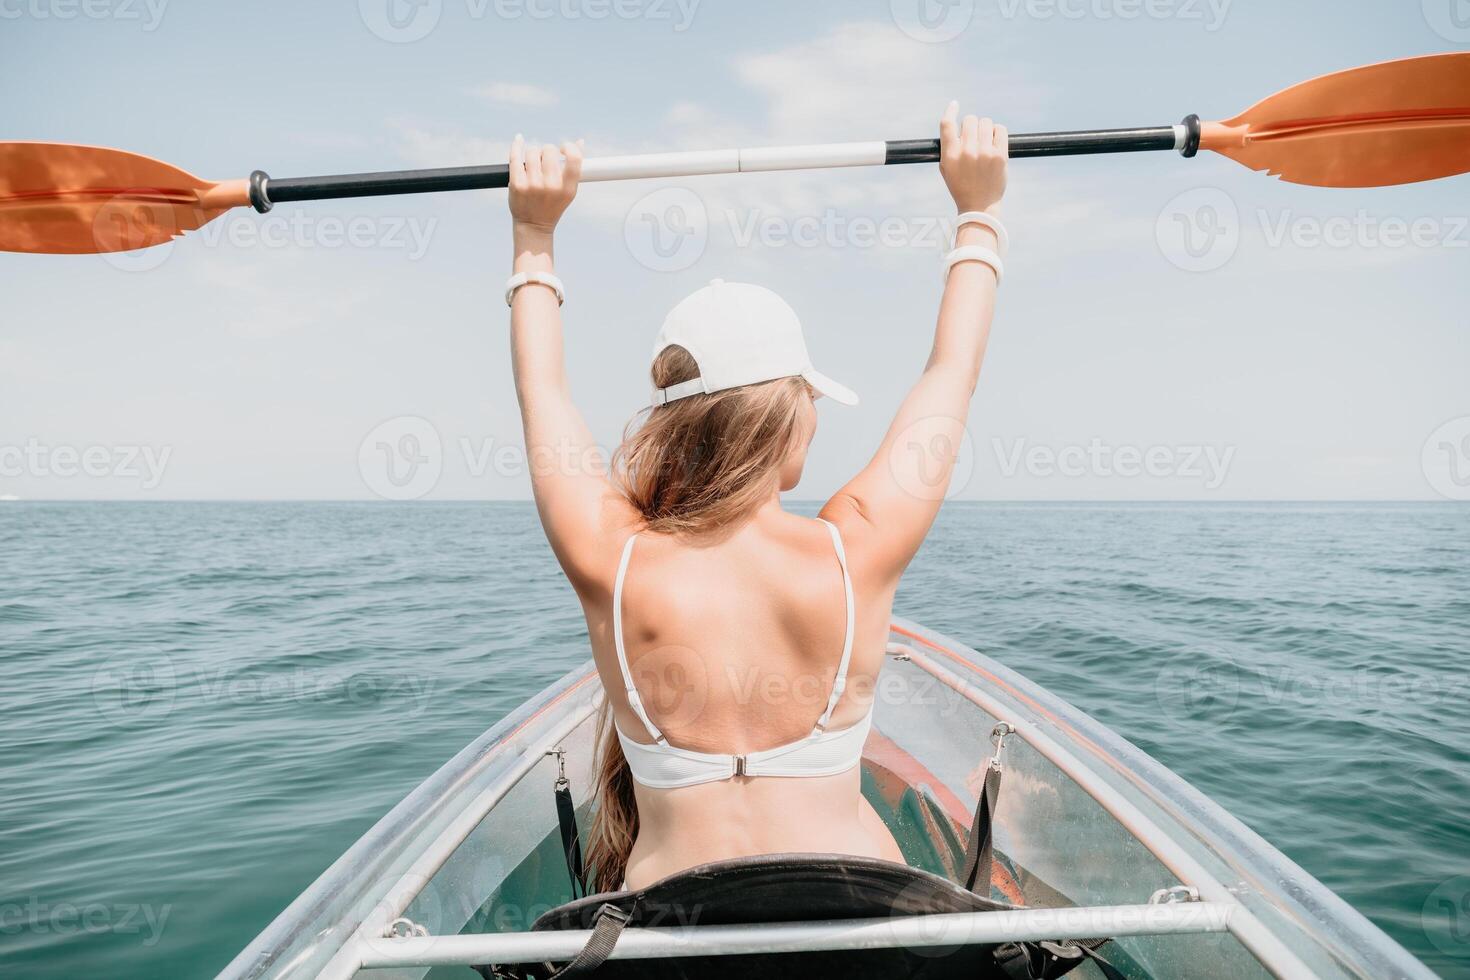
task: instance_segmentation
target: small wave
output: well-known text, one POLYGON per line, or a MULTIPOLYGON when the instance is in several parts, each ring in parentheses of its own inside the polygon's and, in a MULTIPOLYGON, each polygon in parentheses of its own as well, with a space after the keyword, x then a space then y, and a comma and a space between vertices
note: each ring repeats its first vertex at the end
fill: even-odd
POLYGON ((20 623, 41 622, 47 619, 47 614, 37 607, 24 603, 0 603, 0 622, 13 623, 20 623))

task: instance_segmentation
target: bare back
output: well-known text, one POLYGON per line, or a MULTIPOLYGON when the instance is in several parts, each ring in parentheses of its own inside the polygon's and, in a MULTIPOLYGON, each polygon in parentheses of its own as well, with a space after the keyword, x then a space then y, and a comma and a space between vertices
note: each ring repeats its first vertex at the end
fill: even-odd
MULTIPOLYGON (((622 600, 623 637, 628 660, 644 709, 671 746, 700 752, 740 754, 775 748, 805 738, 828 704, 843 647, 846 621, 843 575, 826 526, 772 507, 720 540, 688 542, 665 535, 643 534, 628 568, 622 600)), ((742 777, 673 789, 635 786, 641 830, 627 866, 628 883, 634 887, 709 860, 785 851, 856 853, 902 860, 892 838, 860 796, 860 771, 855 767, 836 776, 796 777, 742 777)), ((882 658, 892 594, 875 595, 854 575, 855 631, 847 683, 828 724, 832 730, 843 730, 867 716, 882 658)), ((588 612, 595 656, 620 729, 638 743, 654 741, 626 700, 615 654, 610 590, 588 612)))

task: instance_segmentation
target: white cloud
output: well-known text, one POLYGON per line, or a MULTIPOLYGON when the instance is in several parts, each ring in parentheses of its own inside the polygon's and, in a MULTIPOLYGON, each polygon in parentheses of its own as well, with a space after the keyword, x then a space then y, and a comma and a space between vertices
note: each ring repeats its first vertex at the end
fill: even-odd
POLYGON ((502 163, 508 158, 510 139, 514 134, 507 134, 502 138, 491 138, 469 134, 456 130, 435 130, 424 125, 405 121, 390 121, 389 125, 399 153, 409 164, 419 167, 442 167, 502 163))
POLYGON ((549 90, 532 84, 504 82, 492 82, 474 90, 474 94, 487 101, 497 104, 531 108, 542 108, 556 105, 559 100, 558 96, 549 90))
POLYGON ((740 80, 770 98, 770 136, 798 142, 841 140, 918 138, 937 130, 937 119, 950 98, 960 99, 962 110, 997 116, 1034 107, 1047 93, 1039 78, 1027 73, 1021 65, 988 55, 963 62, 954 56, 955 47, 919 44, 884 23, 849 23, 813 40, 770 52, 739 57, 734 66, 740 80))

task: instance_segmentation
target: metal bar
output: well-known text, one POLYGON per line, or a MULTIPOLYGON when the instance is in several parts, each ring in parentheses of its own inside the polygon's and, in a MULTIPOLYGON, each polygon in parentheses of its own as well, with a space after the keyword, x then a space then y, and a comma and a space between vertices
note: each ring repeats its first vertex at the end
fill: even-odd
POLYGON ((911 661, 995 718, 1012 723, 1020 737, 1080 787, 1185 884, 1196 886, 1207 903, 1227 904, 1238 908, 1229 929, 1272 975, 1279 978, 1314 978, 1318 975, 1304 964, 1277 935, 1266 928, 1228 889, 1155 822, 1030 719, 1019 716, 975 684, 959 676, 916 647, 911 651, 911 661))
MULTIPOLYGON (((615 960, 897 948, 925 948, 1024 941, 1218 933, 1226 931, 1239 906, 1214 903, 1176 903, 1172 904, 996 911, 817 922, 630 928, 622 933, 610 956, 615 960)), ((590 930, 400 938, 375 942, 363 957, 363 968, 422 967, 571 960, 593 935, 590 930)))

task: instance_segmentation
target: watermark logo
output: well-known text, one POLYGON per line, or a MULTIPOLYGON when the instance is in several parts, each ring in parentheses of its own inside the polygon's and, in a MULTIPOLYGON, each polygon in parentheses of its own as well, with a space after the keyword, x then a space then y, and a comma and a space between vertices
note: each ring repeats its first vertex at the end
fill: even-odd
POLYGON ((1209 272, 1223 267, 1236 255, 1246 225, 1253 225, 1266 248, 1396 251, 1406 249, 1470 249, 1470 215, 1377 215, 1361 208, 1350 214, 1319 216, 1284 210, 1256 209, 1250 217, 1242 216, 1232 198, 1219 188, 1203 187, 1181 193, 1163 206, 1156 223, 1156 239, 1161 252, 1170 263, 1189 272, 1209 272))
POLYGON ((436 427, 426 419, 415 416, 400 416, 383 422, 368 433, 359 446, 358 459, 359 471, 364 484, 373 492, 384 499, 402 501, 422 498, 436 487, 442 474, 444 458, 442 440, 436 427))
POLYGON ((1470 0, 1422 0, 1422 7, 1424 18, 1432 30, 1441 37, 1452 42, 1464 44, 1470 43, 1470 0))
POLYGON ((92 701, 99 714, 115 725, 144 724, 159 720, 172 710, 177 692, 177 676, 171 659, 163 653, 136 652, 109 657, 94 673, 92 683, 92 701))
POLYGON ((1212 721, 1223 720, 1233 712, 1239 700, 1242 685, 1239 667, 1230 658, 1219 654, 1209 655, 1192 652, 1177 657, 1157 675, 1155 682, 1155 698, 1161 709, 1173 717, 1195 719, 1205 715, 1212 721))
POLYGON ((1155 235, 1160 252, 1173 265, 1188 272, 1205 272, 1219 269, 1229 262, 1239 247, 1241 223, 1238 207, 1230 196, 1218 188, 1202 187, 1179 194, 1167 203, 1156 220, 1155 235))
POLYGON ((442 13, 442 0, 358 0, 359 14, 365 26, 377 37, 391 43, 411 43, 422 39, 432 32, 438 24, 442 13))
POLYGON ((645 711, 660 726, 675 730, 687 729, 699 721, 708 703, 710 682, 705 660, 693 649, 677 645, 664 645, 645 652, 630 667, 636 690, 640 692, 645 711))
POLYGON ((1195 651, 1175 657, 1156 676, 1155 691, 1159 706, 1177 718, 1197 719, 1204 715, 1213 721, 1229 716, 1243 697, 1255 705, 1292 712, 1327 706, 1351 709, 1369 706, 1392 712, 1407 702, 1423 706, 1462 704, 1470 677, 1387 672, 1375 669, 1343 670, 1284 665, 1264 660, 1245 670, 1231 658, 1216 651, 1195 651))
POLYGON ((975 469, 975 449, 968 429, 962 420, 944 416, 929 416, 912 422, 897 433, 889 447, 888 464, 893 479, 903 491, 918 499, 936 502, 956 496, 969 484, 975 469))
POLYGON ((93 216, 92 227, 93 240, 103 260, 113 267, 126 272, 148 272, 162 265, 172 254, 175 239, 171 235, 175 219, 170 205, 136 199, 138 192, 129 191, 118 194, 101 205, 93 216))
POLYGON ((973 20, 975 9, 975 0, 890 0, 890 11, 893 21, 903 33, 915 40, 926 43, 940 43, 952 40, 964 32, 973 20))
MULTIPOLYGON (((453 914, 456 904, 447 894, 450 890, 435 878, 413 872, 381 879, 354 903, 354 920, 362 922, 357 934, 370 949, 380 954, 393 952, 400 938, 432 938, 456 933, 474 909, 462 910, 463 917, 453 914)), ((486 871, 500 871, 498 862, 486 871)))
POLYGON ((255 668, 243 671, 231 666, 177 670, 167 654, 144 650, 110 656, 92 675, 92 699, 98 715, 120 727, 158 722, 173 711, 182 692, 188 703, 223 709, 246 709, 256 706, 275 706, 285 703, 346 706, 354 709, 392 705, 397 717, 417 718, 430 709, 435 683, 431 677, 413 672, 367 672, 359 670, 344 673, 296 668, 286 671, 255 668))
POLYGON ((1440 951, 1450 957, 1470 959, 1470 875, 1459 875, 1442 882, 1431 891, 1421 910, 1421 924, 1426 937, 1440 951))
POLYGON ((703 256, 710 232, 708 212, 702 199, 691 190, 681 187, 665 187, 646 195, 635 202, 625 218, 624 239, 631 254, 644 267, 656 272, 676 272, 690 268, 703 256))
POLYGON ((1433 431, 1424 443, 1421 454, 1422 471, 1428 483, 1437 493, 1451 500, 1470 501, 1470 416, 1463 416, 1446 422, 1433 431))

